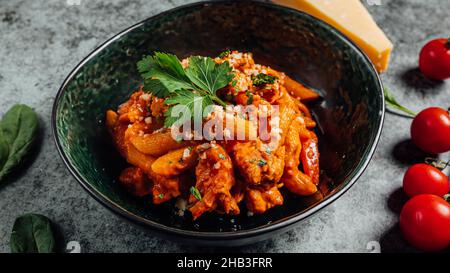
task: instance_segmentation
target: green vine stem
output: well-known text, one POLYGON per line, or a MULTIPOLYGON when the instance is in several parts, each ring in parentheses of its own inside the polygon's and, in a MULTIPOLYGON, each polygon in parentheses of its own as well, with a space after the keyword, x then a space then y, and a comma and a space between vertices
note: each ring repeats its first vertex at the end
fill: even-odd
POLYGON ((401 111, 407 114, 412 117, 414 117, 418 114, 417 113, 403 106, 399 103, 397 101, 394 96, 390 91, 389 89, 385 87, 384 91, 386 104, 391 107, 401 111))
POLYGON ((443 196, 444 200, 446 200, 449 204, 450 202, 450 194, 447 194, 443 196))
POLYGON ((441 160, 429 157, 425 158, 425 163, 434 167, 442 171, 443 170, 448 166, 450 166, 450 160, 446 162, 441 160))

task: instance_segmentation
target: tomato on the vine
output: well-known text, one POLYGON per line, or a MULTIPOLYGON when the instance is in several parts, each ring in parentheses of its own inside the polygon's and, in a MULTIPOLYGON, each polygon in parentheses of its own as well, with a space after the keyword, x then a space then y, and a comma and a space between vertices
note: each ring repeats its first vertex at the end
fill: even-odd
POLYGON ((438 39, 435 39, 427 43, 422 49, 420 53, 419 61, 419 65, 420 69, 425 76, 432 79, 439 80, 444 80, 450 77, 450 39, 442 38, 438 39))
POLYGON ((403 179, 403 188, 406 194, 411 197, 421 194, 431 194, 439 196, 443 196, 449 192, 450 188, 450 184, 447 176, 443 172, 436 168, 430 165, 421 163, 414 165, 407 170, 403 179))
POLYGON ((446 152, 450 150, 450 116, 448 111, 437 107, 432 107, 424 110, 417 114, 412 123, 411 128, 411 138, 414 144, 423 151, 434 154, 446 152))
POLYGON ((410 244, 420 250, 427 251, 438 251, 444 249, 450 245, 450 206, 443 198, 429 194, 422 194, 414 197, 407 202, 403 208, 400 215, 400 227, 405 238, 410 244))

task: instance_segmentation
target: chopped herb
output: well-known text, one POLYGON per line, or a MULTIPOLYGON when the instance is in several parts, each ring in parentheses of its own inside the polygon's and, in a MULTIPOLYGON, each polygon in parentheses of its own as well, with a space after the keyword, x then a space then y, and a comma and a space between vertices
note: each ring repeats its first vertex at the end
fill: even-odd
POLYGON ((163 199, 165 195, 162 193, 161 192, 158 196, 159 199, 163 199))
POLYGON ((229 50, 225 50, 227 51, 222 52, 219 54, 219 58, 223 58, 231 54, 231 51, 229 50))
POLYGON ((191 194, 198 200, 201 201, 202 199, 202 197, 200 191, 195 187, 191 187, 190 190, 191 194))
POLYGON ((231 83, 232 88, 233 87, 236 87, 237 83, 237 80, 233 80, 231 83))
POLYGON ((251 78, 254 86, 260 86, 266 84, 273 84, 278 78, 274 76, 267 75, 267 74, 260 73, 257 75, 252 75, 251 78))
POLYGON ((254 93, 252 93, 247 90, 246 91, 246 96, 248 97, 247 104, 247 105, 251 105, 252 104, 254 99, 253 94, 254 93))
POLYGON ((267 166, 267 161, 263 159, 261 159, 258 161, 258 165, 261 167, 265 166, 266 164, 267 166))
POLYGON ((224 160, 227 158, 222 154, 221 153, 218 155, 220 159, 224 160))

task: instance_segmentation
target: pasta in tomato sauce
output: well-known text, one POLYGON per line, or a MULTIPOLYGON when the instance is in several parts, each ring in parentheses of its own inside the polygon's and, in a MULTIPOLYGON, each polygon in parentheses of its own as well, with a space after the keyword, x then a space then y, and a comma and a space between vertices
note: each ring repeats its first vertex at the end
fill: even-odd
MULTIPOLYGON (((215 212, 235 215, 240 213, 240 203, 244 203, 249 212, 259 214, 263 213, 272 208, 283 204, 283 196, 279 189, 283 187, 296 195, 307 196, 316 193, 319 180, 319 162, 318 139, 313 130, 316 125, 308 108, 304 103, 320 98, 318 94, 292 79, 283 73, 266 66, 255 63, 252 54, 233 51, 213 59, 216 64, 229 63, 233 73, 233 81, 216 92, 227 104, 235 106, 277 106, 278 117, 270 116, 270 141, 263 140, 261 133, 254 139, 247 138, 239 140, 232 137, 240 131, 248 132, 253 129, 247 120, 237 121, 232 133, 226 132, 224 139, 190 139, 181 141, 173 137, 172 128, 164 127, 164 119, 167 115, 168 107, 166 100, 145 91, 142 87, 131 95, 130 99, 118 107, 117 111, 108 110, 106 114, 106 125, 116 148, 130 166, 123 171, 119 178, 121 185, 134 195, 139 196, 151 195, 154 204, 160 204, 177 197, 187 199, 192 217, 196 219, 206 212, 215 212), (279 126, 272 125, 276 121, 279 126)), ((180 62, 184 69, 189 68, 189 61, 186 59, 180 62)), ((203 123, 212 118, 210 115, 203 118, 203 123)))

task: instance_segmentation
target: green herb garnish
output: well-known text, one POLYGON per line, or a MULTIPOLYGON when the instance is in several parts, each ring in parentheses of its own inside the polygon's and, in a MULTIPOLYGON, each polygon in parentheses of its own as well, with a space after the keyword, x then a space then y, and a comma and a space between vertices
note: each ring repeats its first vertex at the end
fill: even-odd
POLYGON ((248 97, 247 104, 247 105, 251 105, 253 103, 254 99, 253 93, 252 93, 247 90, 246 91, 246 96, 248 97))
POLYGON ((267 165, 267 161, 263 159, 259 159, 258 164, 261 168, 262 167, 266 165, 267 165))
POLYGON ((202 197, 200 191, 195 187, 191 187, 190 190, 191 194, 199 201, 203 200, 202 199, 202 197))
POLYGON ((225 160, 226 158, 222 153, 218 153, 220 154, 218 155, 220 159, 225 160))
POLYGON ((159 193, 161 194, 158 194, 158 198, 161 199, 163 199, 165 195, 163 193, 159 193))
POLYGON ((223 58, 231 54, 231 51, 229 50, 225 50, 227 51, 222 52, 219 54, 219 58, 223 58))
POLYGON ((191 56, 189 59, 189 65, 185 70, 182 66, 180 61, 175 55, 157 52, 152 56, 148 56, 138 62, 137 66, 140 73, 144 80, 144 91, 149 92, 158 97, 166 99, 164 103, 171 106, 165 115, 164 127, 170 127, 176 123, 180 125, 193 118, 201 120, 209 114, 208 111, 204 111, 206 107, 213 104, 217 104, 225 107, 226 103, 219 98, 216 93, 218 90, 226 86, 232 81, 233 77, 232 69, 227 61, 220 64, 215 63, 212 58, 199 56, 191 56), (176 109, 177 104, 186 107, 176 109), (189 110, 191 115, 187 115, 189 110))
POLYGON ((257 75, 252 75, 251 78, 254 86, 259 86, 267 84, 273 84, 278 78, 274 76, 267 75, 267 74, 260 73, 257 75))

